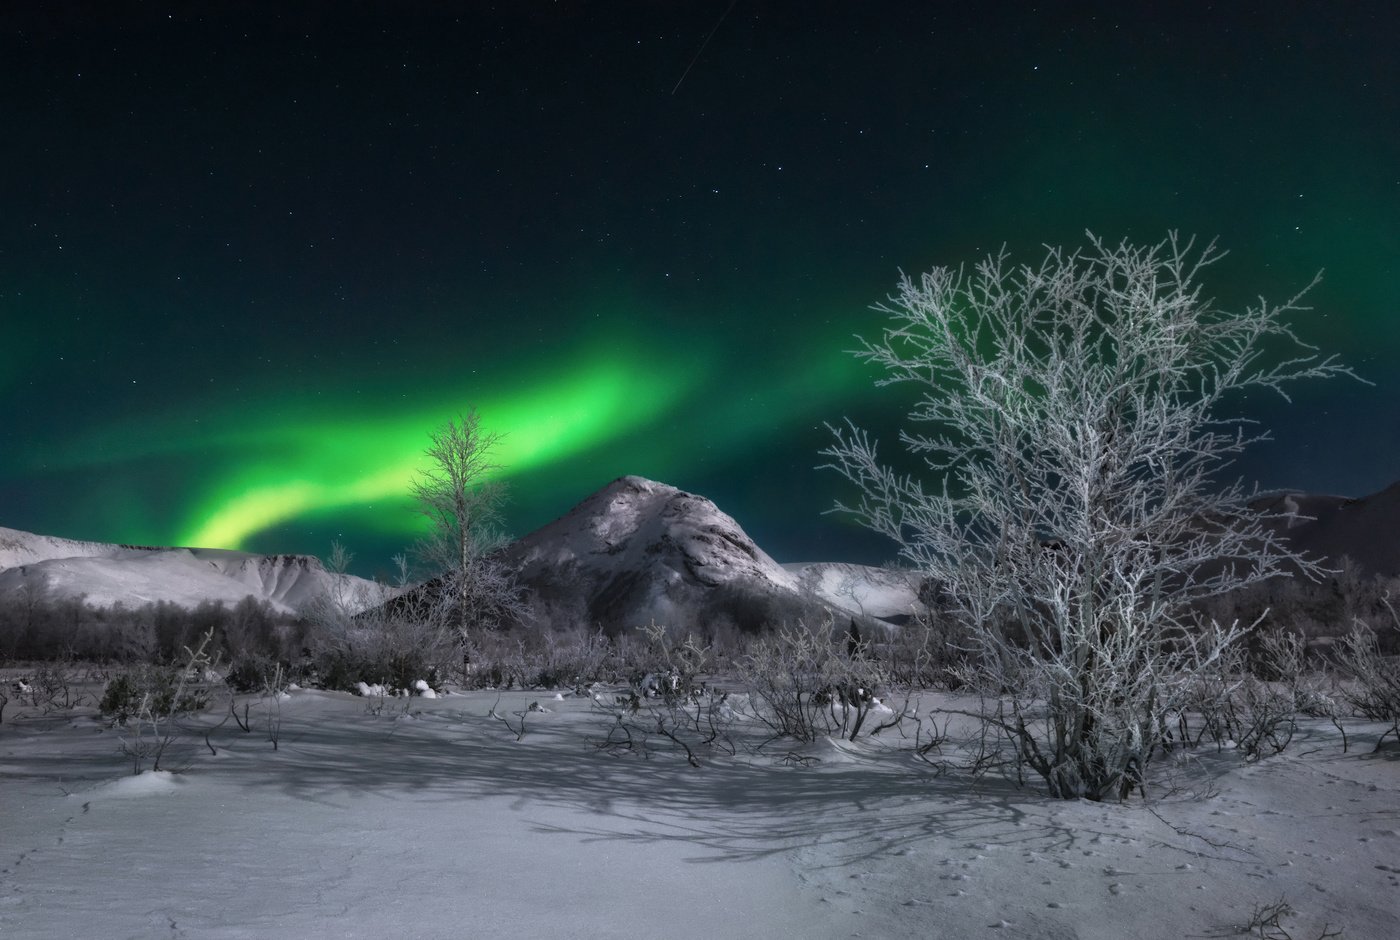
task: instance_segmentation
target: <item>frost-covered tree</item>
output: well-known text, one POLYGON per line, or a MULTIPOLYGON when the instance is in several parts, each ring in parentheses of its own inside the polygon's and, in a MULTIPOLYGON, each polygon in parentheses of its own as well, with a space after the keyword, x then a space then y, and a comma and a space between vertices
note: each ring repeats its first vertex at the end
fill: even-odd
POLYGON ((493 477, 502 468, 493 455, 504 435, 483 429, 479 414, 473 409, 433 431, 425 454, 429 463, 412 485, 412 494, 429 524, 428 535, 419 543, 418 554, 426 568, 441 573, 434 611, 435 616, 447 620, 464 635, 472 629, 493 626, 522 611, 513 571, 494 552, 505 542, 500 530, 504 485, 493 477))
POLYGON ((1201 624, 1193 613, 1197 601, 1295 570, 1316 570, 1276 538, 1241 484, 1219 479, 1232 457, 1267 436, 1237 414, 1241 393, 1264 389, 1283 395, 1286 382, 1349 372, 1333 359, 1318 357, 1284 322, 1307 290, 1279 306, 1264 302, 1230 313, 1202 295, 1198 277, 1223 255, 1211 244, 1200 250, 1173 234, 1156 246, 1110 245, 1092 235, 1081 251, 1050 250, 1039 266, 1011 266, 1005 251, 966 271, 938 267, 915 281, 905 275, 888 303, 874 308, 890 318, 878 340, 861 342, 855 354, 887 372, 878 384, 910 383, 920 392, 900 442, 924 466, 928 481, 890 469, 867 433, 848 422, 823 455, 862 492, 857 503, 837 507, 898 542, 901 559, 935 580, 947 610, 974 638, 985 681, 1005 695, 987 715, 1057 797, 1123 798, 1142 778, 1185 681, 1240 635, 1239 625, 1201 624))
POLYGON ((337 540, 332 540, 330 551, 322 563, 328 574, 325 590, 307 600, 298 611, 301 617, 325 636, 340 638, 352 632, 355 617, 367 607, 370 601, 365 592, 348 574, 350 565, 355 556, 345 545, 337 540))

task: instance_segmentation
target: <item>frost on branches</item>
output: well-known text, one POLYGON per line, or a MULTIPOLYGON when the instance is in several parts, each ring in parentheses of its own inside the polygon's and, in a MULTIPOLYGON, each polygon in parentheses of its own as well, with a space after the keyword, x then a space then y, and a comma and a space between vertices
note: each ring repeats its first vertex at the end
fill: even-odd
POLYGON ((1202 296, 1197 277, 1223 253, 1173 235, 1155 246, 1109 245, 1091 235, 1082 251, 1050 250, 1039 266, 1010 267, 1005 251, 968 272, 938 267, 916 281, 904 276, 889 303, 875 308, 890 318, 881 336, 855 352, 887 373, 878 384, 911 383, 920 394, 899 440, 927 471, 928 482, 883 464, 868 433, 848 423, 823 454, 862 492, 857 503, 837 507, 897 541, 902 559, 938 582, 947 613, 971 632, 980 680, 996 702, 982 712, 1055 797, 1122 798, 1138 785, 1190 680, 1242 634, 1241 626, 1199 622, 1195 602, 1268 578, 1318 568, 1277 540, 1241 485, 1218 479, 1232 457, 1267 436, 1232 411, 1243 392, 1268 389, 1284 396, 1286 382, 1351 373, 1301 341, 1283 320, 1303 297, 1229 313, 1202 296))

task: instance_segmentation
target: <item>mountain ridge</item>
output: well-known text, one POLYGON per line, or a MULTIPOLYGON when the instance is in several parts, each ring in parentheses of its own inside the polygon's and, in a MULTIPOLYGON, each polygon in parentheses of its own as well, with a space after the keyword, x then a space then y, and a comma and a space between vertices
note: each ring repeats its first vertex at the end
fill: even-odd
MULTIPOLYGON (((622 476, 584 498, 563 515, 501 549, 501 557, 517 569, 538 613, 558 625, 600 627, 614 634, 654 620, 703 631, 724 628, 752 631, 766 623, 833 617, 898 623, 918 614, 920 579, 915 573, 837 562, 780 565, 749 537, 738 522, 705 497, 638 476, 622 476)), ((375 582, 327 571, 314 555, 258 554, 232 550, 128 545, 69 539, 0 527, 0 597, 37 585, 54 596, 81 597, 92 606, 170 601, 190 608, 209 600, 235 604, 250 595, 287 614, 336 585, 366 611, 390 600, 396 592, 375 582)), ((1280 516, 1270 523, 1294 548, 1337 568, 1344 555, 1369 576, 1400 577, 1400 487, 1400 482, 1357 499, 1285 489, 1261 495, 1254 507, 1280 516)))
POLYGON ((83 599, 90 606, 107 607, 117 603, 129 606, 168 601, 190 608, 208 600, 234 605, 251 595, 283 613, 295 613, 303 604, 339 585, 341 595, 360 599, 357 605, 367 607, 385 602, 393 590, 356 576, 329 572, 315 556, 292 554, 260 554, 224 549, 141 546, 74 540, 0 527, 0 596, 32 589, 53 596, 83 599))

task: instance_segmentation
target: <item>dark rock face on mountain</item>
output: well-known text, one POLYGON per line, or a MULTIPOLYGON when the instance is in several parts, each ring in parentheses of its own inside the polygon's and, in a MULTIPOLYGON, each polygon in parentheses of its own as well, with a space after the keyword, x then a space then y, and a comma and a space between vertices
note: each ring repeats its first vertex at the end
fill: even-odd
POLYGON ((1365 575, 1389 578, 1400 576, 1400 481, 1377 493, 1356 499, 1292 492, 1272 496, 1256 504, 1267 512, 1285 514, 1275 528, 1294 549, 1320 559, 1329 567, 1339 567, 1344 556, 1356 564, 1365 575))
POLYGON ((1278 630, 1300 633, 1324 647, 1359 625, 1382 631, 1383 649, 1394 643, 1392 598, 1400 587, 1400 483, 1372 495, 1356 499, 1296 492, 1272 494, 1253 503, 1253 508, 1275 516, 1266 523, 1284 543, 1330 570, 1309 577, 1286 565, 1283 576, 1237 590, 1203 605, 1208 615, 1221 622, 1261 623, 1261 631, 1278 630))
POLYGON ((564 516, 517 541, 505 550, 506 561, 519 568, 519 577, 536 609, 558 625, 574 622, 616 634, 653 621, 703 634, 730 629, 753 631, 765 625, 804 619, 815 623, 830 615, 850 619, 801 586, 799 580, 761 550, 733 519, 707 499, 641 477, 629 476, 617 479, 581 502, 564 516))

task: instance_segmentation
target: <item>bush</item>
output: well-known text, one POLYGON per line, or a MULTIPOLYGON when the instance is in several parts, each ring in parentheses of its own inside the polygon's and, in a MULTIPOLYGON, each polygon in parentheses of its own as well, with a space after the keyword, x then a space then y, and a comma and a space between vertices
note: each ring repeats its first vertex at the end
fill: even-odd
POLYGON ((1013 267, 1004 251, 972 269, 938 267, 916 281, 905 276, 889 304, 875 308, 889 316, 876 340, 861 340, 857 357, 886 370, 878 384, 908 383, 918 392, 900 436, 906 459, 892 467, 867 433, 849 424, 823 453, 860 492, 856 503, 836 506, 899 544, 900 561, 938 585, 949 608, 975 641, 986 688, 1010 688, 1010 716, 997 709, 987 715, 1056 798, 1123 799, 1140 783, 1183 682, 1205 671, 1240 632, 1200 623, 1194 608, 1204 600, 1284 574, 1323 572, 1270 533, 1282 513, 1259 509, 1241 482, 1222 485, 1219 472, 1261 436, 1241 430, 1240 393, 1279 392, 1292 380, 1351 374, 1298 339, 1283 316, 1300 308, 1301 293, 1286 303, 1226 311, 1207 298, 1197 278, 1222 255, 1212 244, 1200 250, 1173 234, 1155 246, 1111 245, 1091 235, 1084 250, 1049 249, 1041 263, 1013 267))
POLYGON ((620 682, 628 673, 630 656, 638 647, 622 637, 615 641, 600 631, 590 633, 582 630, 518 629, 506 632, 480 631, 464 640, 461 682, 465 688, 569 688, 579 691, 594 683, 620 682))
POLYGON ((934 609, 889 630, 887 636, 870 643, 870 654, 881 658, 891 686, 902 689, 946 688, 954 691, 962 685, 962 673, 968 662, 973 643, 970 632, 955 620, 934 609))
POLYGON ((124 725, 139 712, 144 693, 138 681, 131 674, 123 673, 114 678, 107 685, 99 706, 100 713, 119 724, 124 725))
POLYGON ((848 634, 835 635, 829 619, 819 628, 810 628, 801 623, 755 640, 747 653, 738 659, 736 671, 740 681, 749 691, 753 716, 770 728, 775 736, 809 742, 833 734, 853 741, 862 732, 873 734, 899 723, 907 713, 907 705, 892 710, 876 696, 889 686, 888 674, 879 659, 872 655, 868 643, 856 641, 848 634))
POLYGON ((639 629, 642 637, 629 661, 633 673, 629 690, 608 700, 595 693, 592 697, 593 705, 613 717, 607 735, 593 744, 611 753, 629 752, 648 756, 655 739, 683 751, 690 766, 700 767, 699 753, 703 749, 719 750, 732 756, 736 752, 728 733, 734 714, 727 691, 710 687, 701 677, 712 667, 711 649, 689 632, 680 643, 675 642, 666 627, 653 623, 639 629))
POLYGON ((122 725, 146 712, 158 719, 204 710, 208 706, 209 698, 207 689, 181 681, 184 670, 178 668, 146 666, 132 672, 122 673, 108 682, 99 705, 99 710, 102 715, 122 725))
POLYGON ((430 662, 424 653, 410 650, 397 650, 380 656, 364 650, 341 650, 331 651, 317 658, 311 679, 318 687, 329 690, 354 692, 361 683, 370 686, 382 686, 392 692, 411 691, 418 680, 423 680, 436 690, 441 688, 441 674, 438 666, 430 662))
POLYGON ((226 684, 235 692, 257 692, 268 688, 286 674, 286 666, 266 654, 251 652, 244 652, 235 656, 229 666, 225 679, 226 684))
POLYGON ((431 622, 417 622, 402 618, 356 618, 331 612, 324 606, 309 605, 305 612, 307 616, 308 662, 298 669, 298 681, 332 690, 353 691, 361 681, 368 685, 382 685, 394 690, 411 690, 414 682, 422 679, 438 690, 453 661, 460 662, 461 651, 452 631, 431 622))
MULTIPOLYGON (((1391 725, 1381 736, 1376 745, 1378 751, 1387 737, 1394 736, 1400 743, 1400 661, 1384 653, 1384 642, 1377 632, 1358 625, 1346 639, 1337 654, 1338 664, 1351 678, 1344 694, 1347 701, 1358 713, 1369 720, 1387 722, 1391 725)), ((1391 614, 1394 629, 1389 632, 1394 636, 1400 636, 1400 617, 1387 595, 1386 604, 1391 614)))

